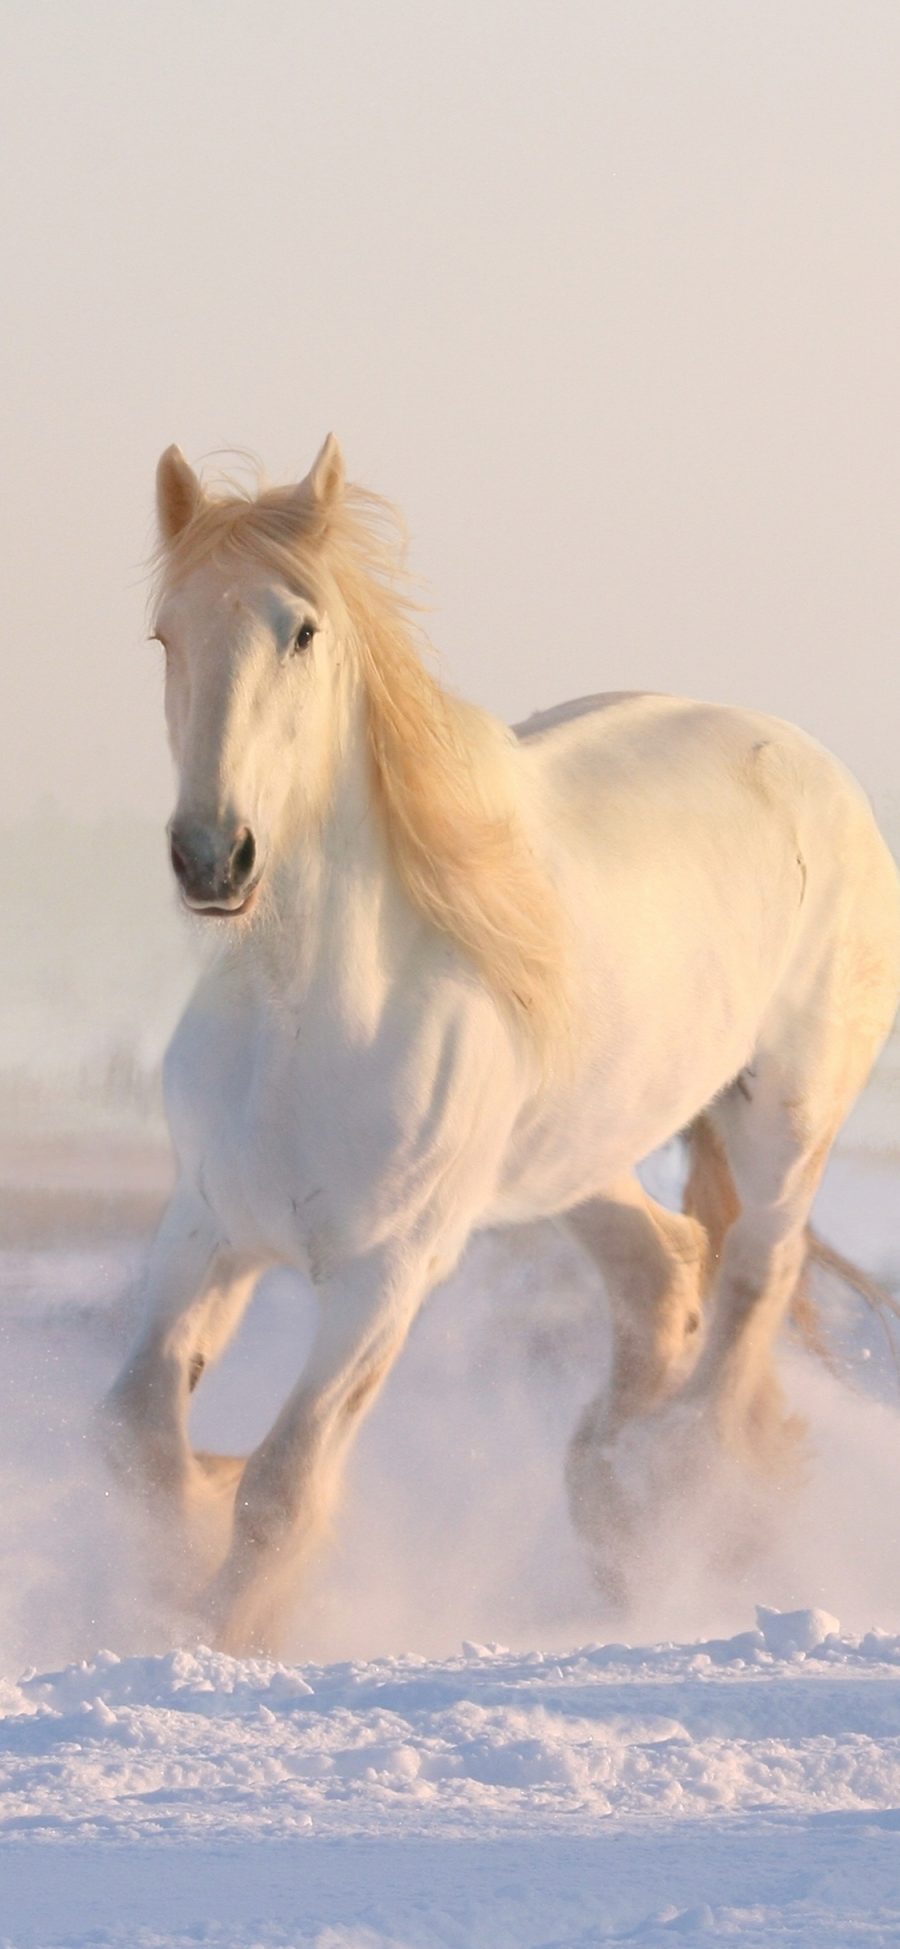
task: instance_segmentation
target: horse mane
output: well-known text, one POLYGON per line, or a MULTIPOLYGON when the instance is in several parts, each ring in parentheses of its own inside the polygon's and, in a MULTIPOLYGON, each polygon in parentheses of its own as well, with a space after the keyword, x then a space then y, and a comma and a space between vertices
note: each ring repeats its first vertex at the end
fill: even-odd
POLYGON ((525 1030, 544 1063, 561 1044, 567 1017, 562 910, 549 876, 533 850, 520 804, 519 748, 513 733, 486 712, 446 691, 427 664, 430 647, 421 630, 402 558, 402 526, 395 510, 377 495, 351 485, 327 511, 298 500, 298 488, 264 488, 254 495, 232 484, 233 492, 205 497, 194 517, 158 555, 160 584, 169 589, 203 561, 225 554, 260 561, 327 604, 329 582, 336 587, 349 617, 365 696, 374 793, 397 871, 412 903, 436 928, 462 947, 502 1005, 525 1030))

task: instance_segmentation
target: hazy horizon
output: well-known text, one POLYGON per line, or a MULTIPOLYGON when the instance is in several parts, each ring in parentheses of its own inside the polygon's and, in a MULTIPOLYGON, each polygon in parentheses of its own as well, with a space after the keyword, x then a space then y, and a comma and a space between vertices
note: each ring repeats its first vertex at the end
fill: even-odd
POLYGON ((72 817, 127 812, 163 819, 171 794, 156 650, 143 642, 154 461, 172 438, 194 459, 234 444, 255 450, 274 479, 302 473, 329 426, 342 438, 351 475, 397 500, 410 526, 412 563, 434 601, 432 632, 447 682, 511 719, 565 696, 614 687, 668 689, 753 704, 799 721, 843 755, 884 810, 897 797, 900 427, 898 226, 900 222, 900 12, 884 0, 853 8, 828 0, 723 7, 718 0, 573 0, 551 11, 508 4, 294 4, 122 7, 118 0, 49 0, 40 8, 8 0, 1 22, 8 361, 4 821, 18 819, 49 794, 72 817))

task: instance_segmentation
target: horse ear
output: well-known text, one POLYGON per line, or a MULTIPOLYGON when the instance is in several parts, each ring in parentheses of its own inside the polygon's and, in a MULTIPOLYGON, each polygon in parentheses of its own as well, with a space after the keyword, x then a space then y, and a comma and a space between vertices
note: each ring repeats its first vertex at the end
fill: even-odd
POLYGON ((301 487, 305 498, 311 499, 322 512, 328 512, 342 497, 345 485, 345 468, 340 446, 333 433, 329 433, 301 487))
POLYGON ((174 444, 168 447, 160 457, 156 476, 157 510, 160 531, 164 544, 171 544, 194 517, 204 503, 205 497, 200 481, 178 446, 174 444))

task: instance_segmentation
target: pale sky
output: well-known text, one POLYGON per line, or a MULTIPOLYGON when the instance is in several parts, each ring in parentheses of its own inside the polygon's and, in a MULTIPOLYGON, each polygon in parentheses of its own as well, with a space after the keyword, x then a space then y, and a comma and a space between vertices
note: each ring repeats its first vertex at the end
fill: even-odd
POLYGON ((844 755, 883 807, 897 802, 900 731, 900 5, 891 0, 322 0, 4 0, 0 17, 5 393, 3 594, 3 822, 50 794, 75 815, 134 810, 164 819, 171 807, 156 647, 145 644, 143 561, 152 537, 152 472, 159 450, 175 438, 193 460, 234 445, 254 449, 275 479, 297 477, 330 427, 341 437, 351 474, 400 503, 434 604, 432 631, 447 681, 507 717, 596 689, 651 687, 746 702, 798 720, 844 755))

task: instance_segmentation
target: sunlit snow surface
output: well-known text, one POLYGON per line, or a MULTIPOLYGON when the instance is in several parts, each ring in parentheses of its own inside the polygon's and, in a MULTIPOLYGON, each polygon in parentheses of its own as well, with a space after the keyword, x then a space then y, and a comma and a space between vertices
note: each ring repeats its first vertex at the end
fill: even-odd
MULTIPOLYGON (((810 1423, 808 1475, 794 1495, 745 1505, 733 1480, 716 1481, 655 1540, 631 1618, 608 1614, 569 1529, 561 1480, 566 1438, 607 1357, 605 1309, 593 1275, 565 1239, 544 1228, 477 1242, 453 1282, 432 1300, 362 1436, 335 1535, 295 1617, 287 1663, 232 1661, 196 1644, 160 1605, 148 1548, 102 1473, 90 1433, 89 1411, 121 1357, 140 1264, 137 1247, 98 1239, 0 1254, 3 1330, 0 1369, 0 1944, 5 1949, 286 1949, 596 1949, 596 1944, 883 1945, 900 1943, 900 1460, 896 1373, 879 1323, 828 1281, 820 1286, 837 1372, 787 1341, 781 1355, 786 1390, 810 1423)), ((230 1449, 258 1440, 303 1359, 315 1316, 311 1295, 283 1275, 262 1289, 240 1341, 197 1397, 196 1440, 230 1449)), ((849 1150, 834 1163, 818 1214, 823 1231, 897 1289, 900 1261, 897 1161, 881 1151, 849 1150)))

